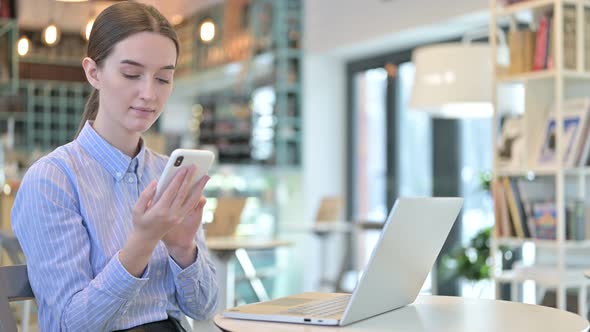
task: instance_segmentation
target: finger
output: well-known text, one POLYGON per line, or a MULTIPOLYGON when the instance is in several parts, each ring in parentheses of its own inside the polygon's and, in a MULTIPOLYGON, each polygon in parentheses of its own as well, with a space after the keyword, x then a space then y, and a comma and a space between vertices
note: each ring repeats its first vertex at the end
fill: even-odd
POLYGON ((192 185, 193 179, 196 172, 196 168, 193 164, 187 168, 187 174, 183 181, 171 206, 173 208, 180 208, 183 204, 187 196, 192 185))
POLYGON ((148 207, 150 202, 154 197, 156 192, 157 182, 156 180, 152 180, 146 187, 142 192, 139 197, 135 207, 137 212, 142 213, 146 211, 148 207))
POLYGON ((187 218, 193 222, 199 222, 199 227, 202 222, 203 211, 207 200, 205 196, 201 196, 196 206, 193 206, 191 210, 189 212, 186 218, 187 218))
POLYGON ((196 209, 198 213, 202 211, 207 201, 206 197, 205 196, 201 196, 197 205, 196 209))
POLYGON ((170 207, 175 198, 180 187, 186 177, 188 172, 187 168, 183 168, 179 170, 167 187, 165 189, 162 195, 156 204, 167 207, 170 207))
POLYGON ((195 208, 196 205, 198 204, 203 192, 205 185, 209 181, 210 177, 205 175, 194 185, 190 196, 187 198, 182 207, 181 210, 184 214, 188 213, 195 208))

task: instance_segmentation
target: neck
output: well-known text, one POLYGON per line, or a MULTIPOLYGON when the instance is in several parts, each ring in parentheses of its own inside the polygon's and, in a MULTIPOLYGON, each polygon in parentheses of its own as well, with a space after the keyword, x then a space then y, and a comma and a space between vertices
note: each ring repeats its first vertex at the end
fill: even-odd
POLYGON ((97 133, 110 144, 131 158, 135 157, 139 151, 140 133, 135 132, 131 132, 122 127, 112 123, 108 123, 98 116, 92 124, 92 126, 97 133))

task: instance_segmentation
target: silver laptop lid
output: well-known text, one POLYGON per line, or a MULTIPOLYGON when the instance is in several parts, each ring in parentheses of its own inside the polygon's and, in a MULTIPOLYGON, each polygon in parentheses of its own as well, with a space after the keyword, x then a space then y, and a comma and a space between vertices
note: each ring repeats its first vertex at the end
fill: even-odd
POLYGON ((384 226, 378 241, 363 274, 354 291, 339 325, 345 325, 392 310, 411 303, 415 300, 457 217, 463 203, 463 198, 400 198, 396 202, 384 226))

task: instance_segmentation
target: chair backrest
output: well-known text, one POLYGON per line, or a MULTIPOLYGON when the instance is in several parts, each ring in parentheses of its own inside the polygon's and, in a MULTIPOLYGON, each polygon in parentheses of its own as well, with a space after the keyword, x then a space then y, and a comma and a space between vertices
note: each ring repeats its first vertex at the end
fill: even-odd
MULTIPOLYGON (((3 250, 11 261, 13 265, 25 264, 25 258, 22 249, 18 240, 15 236, 4 231, 0 231, 0 250, 3 250)), ((2 264, 6 265, 5 263, 2 264)))
POLYGON ((26 265, 13 265, 11 266, 0 266, 0 331, 5 332, 17 332, 16 322, 12 314, 9 304, 8 302, 34 299, 34 295, 29 282, 26 265))
POLYGON ((241 220, 241 216, 246 203, 246 197, 219 197, 217 200, 217 205, 214 212, 213 222, 205 224, 204 227, 206 236, 210 237, 219 236, 233 236, 241 220))
POLYGON ((337 196, 331 197, 323 197, 318 208, 315 221, 318 222, 325 222, 342 221, 342 198, 337 196))

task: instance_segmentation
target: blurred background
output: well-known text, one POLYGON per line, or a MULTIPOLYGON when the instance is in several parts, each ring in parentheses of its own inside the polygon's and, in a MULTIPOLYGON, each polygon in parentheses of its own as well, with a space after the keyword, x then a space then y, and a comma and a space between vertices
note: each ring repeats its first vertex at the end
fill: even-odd
MULTIPOLYGON (((397 196, 464 196, 465 206, 423 288, 424 293, 513 300, 549 305, 587 314, 582 269, 587 266, 586 213, 586 168, 584 127, 580 126, 575 163, 538 164, 537 151, 541 151, 547 115, 562 111, 560 99, 588 97, 586 54, 590 44, 590 4, 583 0, 560 1, 416 0, 165 0, 144 0, 159 9, 176 27, 181 48, 171 97, 162 116, 144 138, 150 148, 166 155, 176 148, 211 149, 217 156, 206 191, 205 230, 224 290, 223 307, 249 303, 308 290, 352 291, 379 235, 379 231, 397 196), (533 267, 557 266, 557 276, 533 267), (559 6, 562 16, 552 15, 559 6)), ((117 1, 0 0, 0 230, 10 239, 10 211, 21 177, 35 160, 74 138, 90 89, 81 66, 94 17, 117 1)), ((26 263, 23 256, 17 263, 5 253, 1 264, 26 263)))

